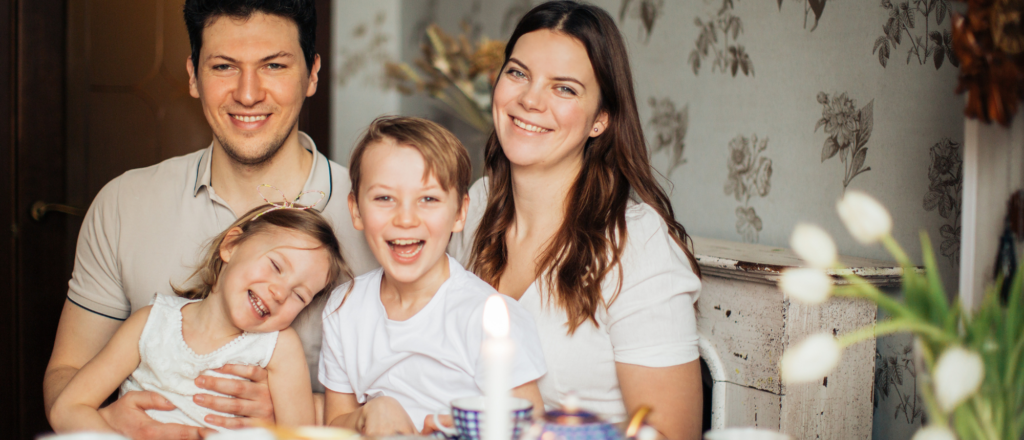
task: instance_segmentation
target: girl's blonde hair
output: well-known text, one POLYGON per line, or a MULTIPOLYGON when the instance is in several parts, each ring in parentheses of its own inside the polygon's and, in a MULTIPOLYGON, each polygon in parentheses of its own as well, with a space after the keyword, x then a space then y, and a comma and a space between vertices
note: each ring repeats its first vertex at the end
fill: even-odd
POLYGON ((221 257, 220 250, 228 238, 228 232, 237 227, 243 232, 230 240, 233 246, 238 246, 254 235, 267 232, 276 227, 303 233, 319 242, 329 256, 329 267, 327 283, 323 289, 314 295, 314 303, 327 296, 322 293, 331 291, 343 281, 354 278, 352 273, 342 257, 340 245, 330 224, 317 212, 311 209, 277 209, 267 212, 274 206, 267 204, 255 208, 239 218, 224 231, 210 240, 205 249, 203 261, 189 279, 198 278, 199 283, 189 289, 181 289, 172 285, 172 288, 177 295, 190 299, 204 299, 210 295, 218 281, 224 262, 221 257))

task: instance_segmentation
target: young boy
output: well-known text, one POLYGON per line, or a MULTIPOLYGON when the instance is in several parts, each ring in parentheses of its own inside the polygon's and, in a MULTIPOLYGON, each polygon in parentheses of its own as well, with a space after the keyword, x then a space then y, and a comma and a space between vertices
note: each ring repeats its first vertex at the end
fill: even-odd
MULTIPOLYGON (((451 234, 462 230, 467 216, 470 163, 467 151, 451 133, 435 123, 420 118, 382 117, 374 121, 354 150, 349 168, 352 185, 348 201, 355 228, 364 232, 368 245, 382 267, 336 289, 325 307, 319 379, 326 387, 325 423, 373 434, 420 433, 432 414, 448 413, 451 400, 483 394, 481 343, 483 339, 482 318, 484 303, 496 291, 445 253, 451 234)), ((512 368, 512 395, 530 400, 536 409, 544 408, 536 382, 546 371, 538 334, 531 316, 515 300, 505 297, 510 316, 510 337, 517 343, 512 368)))

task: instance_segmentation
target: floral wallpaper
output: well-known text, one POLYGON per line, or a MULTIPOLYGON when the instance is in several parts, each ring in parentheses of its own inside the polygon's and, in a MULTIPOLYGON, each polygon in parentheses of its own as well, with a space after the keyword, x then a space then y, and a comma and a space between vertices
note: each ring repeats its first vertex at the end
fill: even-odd
MULTIPOLYGON (((803 4, 803 10, 804 14, 803 23, 803 27, 807 29, 808 23, 808 18, 813 14, 814 21, 809 30, 813 32, 818 26, 819 21, 824 11, 827 0, 797 0, 803 4)), ((777 0, 780 11, 782 10, 783 0, 777 0)))
POLYGON ((361 78, 361 86, 380 87, 385 86, 383 77, 371 71, 370 66, 379 66, 393 60, 394 55, 388 51, 388 45, 392 37, 383 28, 387 20, 387 14, 383 12, 378 12, 373 19, 359 23, 351 32, 347 40, 348 44, 340 49, 341 66, 336 71, 334 77, 336 82, 343 87, 357 78, 361 78))
POLYGON ((937 211, 940 216, 948 221, 940 227, 941 243, 939 248, 940 254, 948 259, 951 271, 959 266, 961 231, 960 221, 962 211, 963 165, 961 154, 961 145, 945 137, 930 148, 931 162, 929 168, 929 189, 923 200, 923 208, 927 211, 937 211))
POLYGON ((875 359, 876 363, 875 372, 875 398, 873 404, 876 418, 890 418, 908 425, 924 425, 927 420, 923 401, 918 392, 917 371, 913 354, 913 343, 905 341, 894 341, 890 340, 888 344, 880 344, 876 346, 875 359), (878 408, 887 406, 894 408, 891 416, 888 411, 882 413, 878 408))
POLYGON ((763 155, 768 145, 768 137, 759 140, 757 134, 750 137, 739 135, 729 142, 728 176, 724 189, 725 195, 733 195, 738 203, 742 201, 742 205, 736 208, 736 230, 746 242, 757 242, 759 234, 763 227, 762 220, 750 204, 750 199, 754 196, 766 197, 771 189, 772 161, 763 155))
POLYGON ((686 163, 686 159, 683 154, 685 147, 685 138, 689 122, 689 106, 685 105, 677 110, 674 102, 669 98, 656 99, 652 96, 647 103, 653 108, 653 113, 649 122, 649 129, 648 134, 652 148, 652 155, 657 155, 663 151, 669 150, 670 158, 667 174, 671 174, 676 168, 686 163))
POLYGON ((655 23, 660 15, 664 4, 664 0, 622 0, 619 12, 619 20, 624 23, 627 17, 639 19, 642 39, 644 43, 648 42, 655 23))
POLYGON ((856 101, 848 98, 846 92, 830 98, 828 94, 821 92, 817 96, 817 102, 823 106, 822 116, 815 126, 815 133, 820 128, 824 127, 824 131, 827 136, 822 147, 821 161, 825 162, 838 154, 844 167, 843 189, 848 187, 853 178, 864 172, 870 171, 871 167, 865 167, 867 149, 866 145, 870 137, 873 127, 873 100, 869 102, 861 109, 856 109, 856 101))
POLYGON ((878 53, 878 60, 882 67, 886 67, 890 56, 902 42, 905 34, 908 44, 906 63, 917 61, 919 65, 925 65, 930 57, 935 69, 939 69, 947 58, 954 67, 960 65, 952 49, 952 37, 949 28, 939 30, 950 11, 949 0, 910 0, 895 4, 890 0, 881 0, 881 6, 887 13, 888 17, 883 27, 883 35, 875 39, 873 53, 878 53))
POLYGON ((711 72, 731 73, 734 78, 740 70, 745 76, 754 74, 753 62, 742 44, 736 43, 743 30, 742 19, 734 13, 734 0, 722 0, 722 5, 715 16, 705 18, 697 17, 694 22, 700 31, 695 43, 695 47, 691 52, 688 60, 694 75, 698 75, 702 65, 708 61, 712 63, 711 72))

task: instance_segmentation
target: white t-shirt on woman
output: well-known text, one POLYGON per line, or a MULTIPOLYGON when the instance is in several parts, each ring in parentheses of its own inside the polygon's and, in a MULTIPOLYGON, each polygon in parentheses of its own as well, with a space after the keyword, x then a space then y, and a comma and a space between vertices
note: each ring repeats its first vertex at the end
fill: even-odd
MULTIPOLYGON (((621 292, 608 308, 599 307, 596 316, 599 327, 588 321, 579 326, 573 335, 567 335, 567 316, 553 301, 542 295, 543 281, 536 281, 529 286, 518 302, 534 316, 547 364, 547 374, 538 382, 546 408, 558 407, 568 392, 575 392, 580 399, 582 408, 598 414, 612 422, 623 421, 627 416, 615 369, 616 362, 652 367, 663 367, 683 364, 698 359, 698 339, 694 306, 701 285, 686 256, 669 234, 666 224, 654 209, 645 203, 630 202, 626 213, 627 241, 621 257, 623 280, 621 292)), ((468 266, 474 236, 483 215, 487 198, 486 179, 480 179, 470 190, 470 204, 466 229, 452 238, 447 251, 468 266)), ((619 272, 613 268, 601 283, 606 303, 613 298, 619 272)))
MULTIPOLYGON (((427 415, 437 413, 448 414, 451 401, 458 398, 482 395, 485 379, 481 350, 484 334, 482 326, 484 304, 491 295, 497 293, 491 286, 466 270, 453 257, 448 260, 450 275, 423 309, 404 321, 390 320, 380 298, 380 284, 384 269, 377 269, 356 278, 352 289, 343 306, 338 309, 348 289, 348 283, 334 290, 323 311, 323 339, 319 368, 319 379, 326 388, 335 392, 355 394, 359 403, 381 395, 395 397, 420 431, 427 415)), ((538 335, 531 316, 519 303, 503 295, 510 317, 510 336, 516 347, 512 361, 511 388, 535 380, 546 372, 538 335)))

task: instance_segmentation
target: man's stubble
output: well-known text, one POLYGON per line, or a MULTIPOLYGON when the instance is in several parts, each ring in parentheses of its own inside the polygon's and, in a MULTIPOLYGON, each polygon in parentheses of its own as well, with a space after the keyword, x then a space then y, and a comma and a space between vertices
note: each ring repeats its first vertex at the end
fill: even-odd
POLYGON ((246 149, 233 144, 215 132, 214 136, 222 147, 225 153, 235 162, 240 165, 258 168, 264 165, 278 153, 292 130, 290 130, 268 141, 264 145, 246 149), (251 151, 251 154, 246 154, 247 150, 251 151))

